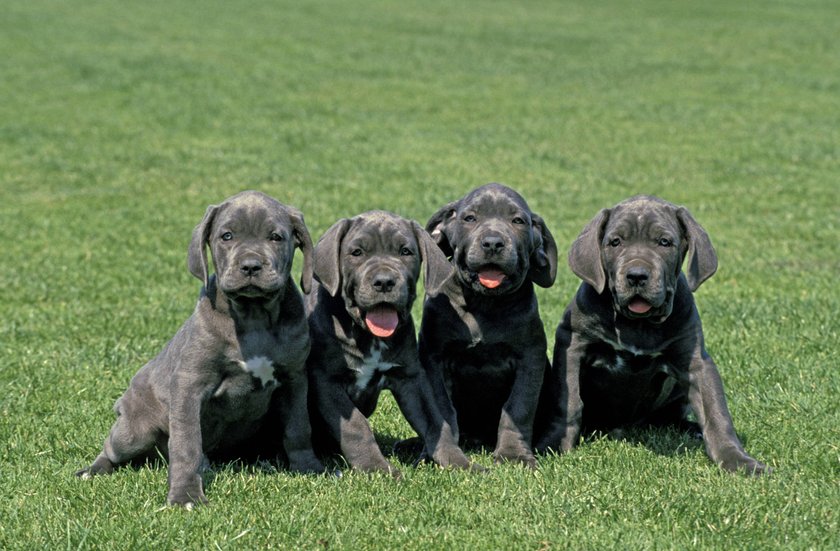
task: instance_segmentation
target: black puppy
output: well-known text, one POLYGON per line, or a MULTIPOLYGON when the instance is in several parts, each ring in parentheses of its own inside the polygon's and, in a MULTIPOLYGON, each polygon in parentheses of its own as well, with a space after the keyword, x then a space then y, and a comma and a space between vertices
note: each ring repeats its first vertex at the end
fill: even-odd
MULTIPOLYGON (((426 292, 434 295, 453 270, 430 237, 417 223, 383 211, 372 211, 335 223, 316 244, 314 255, 314 273, 316 281, 306 303, 313 343, 308 365, 315 428, 325 428, 328 437, 338 443, 345 458, 353 468, 363 471, 383 471, 398 476, 398 471, 381 453, 367 419, 374 411, 382 388, 390 389, 406 419, 424 441, 425 453, 440 465, 468 468, 471 464, 457 444, 457 434, 441 413, 428 380, 418 360, 415 331, 411 313, 422 260, 426 292)), ((317 433, 316 443, 324 437, 317 433)))
POLYGON ((709 458, 728 471, 742 470, 758 474, 768 469, 745 452, 732 424, 717 367, 704 348, 702 325, 691 293, 717 270, 717 257, 707 234, 686 209, 651 196, 636 196, 598 214, 584 229, 573 245, 568 259, 572 269, 583 281, 557 330, 552 378, 545 397, 552 401, 553 414, 538 441, 538 449, 568 450, 577 443, 582 427, 586 430, 612 430, 641 425, 675 425, 685 428, 694 426, 702 433, 709 458), (693 411, 699 426, 688 422, 686 415, 693 411), (688 259, 686 274, 681 273, 684 259, 688 259))
POLYGON ((514 190, 499 184, 488 184, 474 190, 461 199, 445 206, 432 216, 426 227, 455 268, 455 276, 444 283, 440 293, 425 300, 419 339, 421 361, 435 384, 437 395, 451 424, 457 424, 462 436, 495 447, 495 461, 516 461, 531 467, 537 466, 532 449, 532 433, 539 392, 548 363, 545 332, 539 314, 534 284, 551 287, 556 277, 557 250, 553 237, 541 218, 530 210, 525 200, 514 190))

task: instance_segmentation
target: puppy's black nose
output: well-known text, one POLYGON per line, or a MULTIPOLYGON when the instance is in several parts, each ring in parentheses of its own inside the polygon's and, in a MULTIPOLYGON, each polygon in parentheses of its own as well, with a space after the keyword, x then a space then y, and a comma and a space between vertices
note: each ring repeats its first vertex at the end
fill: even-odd
POLYGON ((374 276, 372 285, 376 291, 384 293, 389 292, 393 289, 396 283, 395 278, 392 274, 384 272, 380 272, 374 276))
POLYGON ((644 286, 649 278, 649 271, 643 268, 635 267, 628 270, 625 276, 630 286, 635 287, 640 287, 644 286))
POLYGON ((501 236, 490 235, 483 238, 481 244, 484 251, 491 254, 500 252, 504 247, 504 242, 501 236))
POLYGON ((258 274, 262 270, 262 265, 259 259, 254 258, 250 258, 242 261, 240 265, 240 271, 248 277, 252 277, 258 274))

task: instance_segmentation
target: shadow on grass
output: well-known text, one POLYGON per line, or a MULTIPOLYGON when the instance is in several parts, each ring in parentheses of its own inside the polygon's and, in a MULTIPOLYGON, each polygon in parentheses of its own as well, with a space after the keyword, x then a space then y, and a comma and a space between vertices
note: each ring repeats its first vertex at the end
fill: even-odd
POLYGON ((614 441, 623 442, 637 446, 642 446, 659 455, 670 457, 683 455, 688 451, 692 451, 703 448, 702 435, 698 428, 689 426, 681 427, 664 426, 664 427, 648 426, 617 429, 608 432, 594 431, 585 433, 581 445, 604 438, 614 441))
MULTIPOLYGON (((210 491, 217 476, 227 473, 243 474, 247 476, 254 476, 285 473, 290 475, 309 476, 339 475, 341 471, 347 469, 347 463, 339 456, 322 458, 325 466, 325 473, 302 473, 289 469, 288 461, 283 453, 268 454, 248 453, 240 454, 227 452, 220 454, 211 454, 205 464, 201 468, 201 475, 205 492, 210 491)), ((157 451, 147 455, 135 458, 123 464, 116 466, 115 471, 131 470, 138 473, 143 470, 162 471, 168 474, 169 462, 163 452, 157 451)))

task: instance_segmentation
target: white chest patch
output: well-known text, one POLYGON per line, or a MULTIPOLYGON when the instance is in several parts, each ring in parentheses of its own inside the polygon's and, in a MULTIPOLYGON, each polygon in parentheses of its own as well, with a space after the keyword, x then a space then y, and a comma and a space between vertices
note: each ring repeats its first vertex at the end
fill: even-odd
POLYGON ((614 350, 619 351, 628 352, 636 356, 649 356, 653 358, 663 355, 660 351, 646 351, 631 345, 627 345, 620 342, 613 341, 609 339, 604 338, 604 341, 611 345, 614 350))
POLYGON ((278 383, 274 377, 274 366, 271 360, 264 356, 256 356, 244 361, 239 362, 241 368, 248 373, 261 381, 264 387, 278 383))
POLYGON ((379 372, 385 372, 393 368, 396 364, 383 361, 382 356, 383 351, 387 349, 387 345, 381 341, 375 341, 372 347, 369 355, 365 357, 360 369, 357 372, 355 386, 360 390, 367 388, 375 374, 379 372))

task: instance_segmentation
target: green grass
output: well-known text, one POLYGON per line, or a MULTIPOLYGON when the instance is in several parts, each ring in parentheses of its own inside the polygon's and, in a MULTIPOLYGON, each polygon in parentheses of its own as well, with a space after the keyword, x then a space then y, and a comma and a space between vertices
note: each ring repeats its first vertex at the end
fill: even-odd
MULTIPOLYGON (((345 549, 835 549, 840 547, 840 372, 837 367, 840 337, 840 44, 836 36, 840 7, 834 1, 442 2, 143 2, 39 0, 4 4, 0 27, 0 213, 4 240, 0 279, 0 548, 345 549), (206 206, 244 188, 258 188, 302 209, 316 238, 339 217, 381 207, 424 222, 440 205, 487 181, 502 181, 519 189, 550 226, 564 255, 579 230, 600 209, 635 193, 653 193, 687 206, 713 237, 722 268, 697 294, 709 349, 719 364, 737 429, 751 454, 775 467, 773 477, 754 479, 719 472, 695 442, 676 432, 639 432, 626 442, 594 439, 566 456, 542 456, 538 472, 502 465, 480 476, 403 464, 404 481, 349 473, 341 478, 298 476, 250 465, 218 465, 209 478, 210 506, 191 512, 165 507, 166 468, 158 464, 84 482, 71 475, 95 456, 113 420, 111 408, 135 371, 161 348, 192 310, 199 283, 186 271, 186 243, 206 206)), ((538 292, 549 336, 579 282, 563 264, 554 287, 538 292)), ((412 433, 387 394, 372 421, 383 444, 412 433)), ((472 450, 473 457, 489 467, 489 453, 472 450)))

